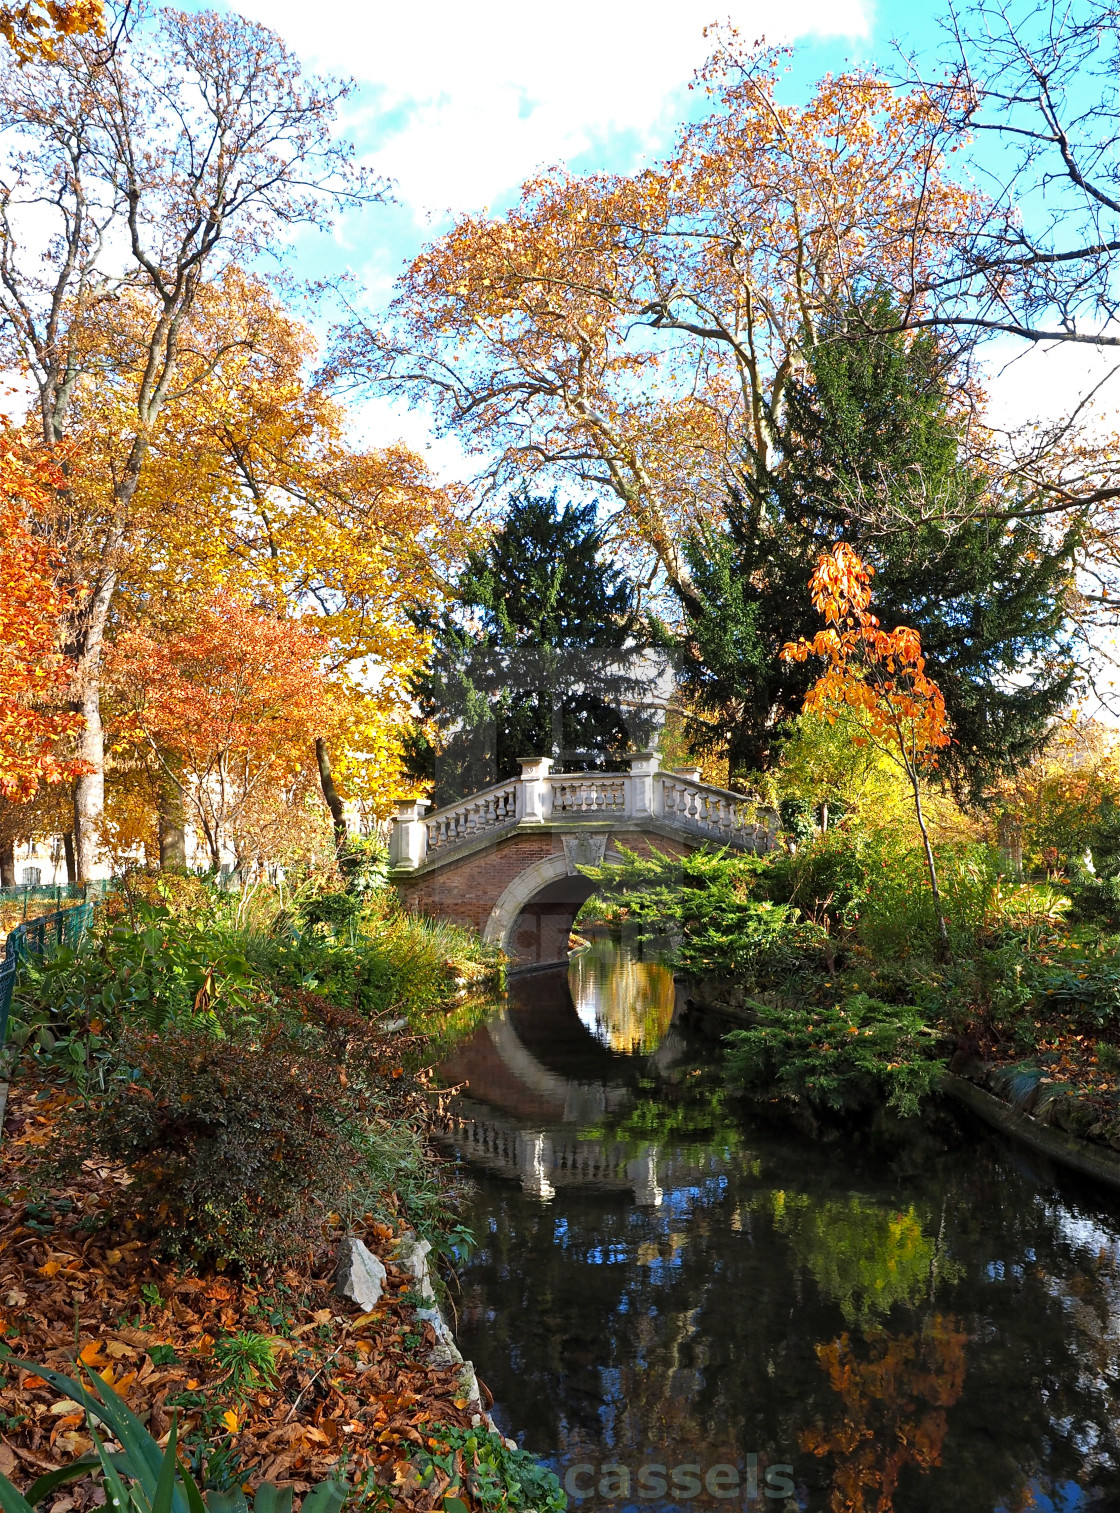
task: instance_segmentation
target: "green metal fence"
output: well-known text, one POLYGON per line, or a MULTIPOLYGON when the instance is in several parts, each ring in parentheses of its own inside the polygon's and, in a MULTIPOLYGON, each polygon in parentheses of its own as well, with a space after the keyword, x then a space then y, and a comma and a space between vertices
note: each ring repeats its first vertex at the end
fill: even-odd
MULTIPOLYGON (((3 960, 0 964, 0 1050, 6 1041, 12 995, 19 966, 34 954, 42 954, 65 945, 76 945, 92 924, 96 902, 84 901, 24 921, 8 933, 3 960)), ((76 890, 78 898, 84 897, 82 890, 76 890)), ((18 890, 3 890, 8 895, 18 890)))

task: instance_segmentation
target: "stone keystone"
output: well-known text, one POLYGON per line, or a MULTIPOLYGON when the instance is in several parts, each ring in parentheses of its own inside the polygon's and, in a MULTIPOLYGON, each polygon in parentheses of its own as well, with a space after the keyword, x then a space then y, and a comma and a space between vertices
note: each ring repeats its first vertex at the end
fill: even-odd
POLYGON ((386 1277, 386 1268, 359 1238, 349 1236, 341 1241, 338 1252, 335 1279, 335 1289, 338 1295, 353 1300, 365 1313, 371 1310, 380 1302, 386 1277))

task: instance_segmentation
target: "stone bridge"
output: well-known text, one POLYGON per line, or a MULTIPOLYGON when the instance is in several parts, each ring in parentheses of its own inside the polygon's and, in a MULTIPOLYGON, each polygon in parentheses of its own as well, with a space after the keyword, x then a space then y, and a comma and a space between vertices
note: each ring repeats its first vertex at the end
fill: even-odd
POLYGON ((707 843, 751 852, 770 849, 777 820, 748 797, 701 783, 698 770, 683 773, 660 770, 655 756, 633 756, 627 772, 556 774, 549 758, 522 760, 520 777, 496 785, 454 805, 427 814, 424 801, 401 803, 390 842, 390 877, 408 910, 465 925, 504 949, 519 967, 563 961, 575 913, 595 889, 578 867, 620 858, 619 845, 646 856, 653 849, 680 855, 707 843))

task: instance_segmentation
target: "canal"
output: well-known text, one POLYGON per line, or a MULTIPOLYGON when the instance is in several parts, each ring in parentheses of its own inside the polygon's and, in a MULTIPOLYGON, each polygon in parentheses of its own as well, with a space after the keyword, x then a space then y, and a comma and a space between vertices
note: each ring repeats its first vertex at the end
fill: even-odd
POLYGON ((746 1508, 881 1513, 1012 1513, 1120 1509, 1120 1211, 1114 1202, 942 1110, 904 1135, 815 1138, 740 1107, 721 1087, 715 1043, 687 1023, 667 968, 602 939, 573 957, 569 969, 515 978, 507 1001, 445 1063, 445 1138, 472 1177, 466 1219, 479 1244, 460 1267, 459 1344, 490 1391, 501 1430, 548 1462, 566 1484, 571 1508, 746 1508))

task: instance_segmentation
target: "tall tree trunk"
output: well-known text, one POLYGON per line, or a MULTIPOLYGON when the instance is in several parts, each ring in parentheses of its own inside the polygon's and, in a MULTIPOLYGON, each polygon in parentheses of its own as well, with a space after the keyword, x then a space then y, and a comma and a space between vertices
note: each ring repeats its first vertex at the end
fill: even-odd
POLYGON ((160 869, 166 871, 185 871, 187 865, 186 852, 185 807, 181 788, 170 773, 161 770, 158 803, 158 825, 160 869))
MULTIPOLYGON (((73 649, 77 664, 74 683, 74 706, 83 717, 84 725, 78 736, 78 755, 91 769, 76 778, 74 796, 76 881, 87 882, 94 877, 100 856, 105 787, 104 758, 104 734, 100 712, 100 692, 103 640, 117 579, 116 568, 107 568, 83 609, 82 620, 76 630, 73 649)), ((124 531, 118 527, 106 541, 104 555, 110 562, 123 543, 124 531)), ((118 496, 125 492, 127 497, 118 501, 122 508, 130 501, 136 487, 134 478, 128 489, 118 488, 118 496)))
POLYGON ((73 831, 67 831, 62 835, 68 883, 73 886, 77 881, 77 871, 73 831))
POLYGON ((315 742, 315 749, 322 792, 332 817, 336 855, 341 859, 345 851, 348 834, 343 805, 334 783, 329 754, 324 738, 318 737, 315 742))
POLYGON ((11 824, 11 803, 0 797, 0 887, 14 887, 16 883, 15 868, 15 834, 11 824))
POLYGON ((99 665, 90 672, 83 668, 80 675, 82 679, 76 705, 85 722, 78 736, 78 755, 92 767, 90 771, 79 774, 75 781, 74 798, 74 825, 76 881, 86 882, 94 877, 100 853, 100 832, 104 809, 104 736, 99 707, 99 665))

